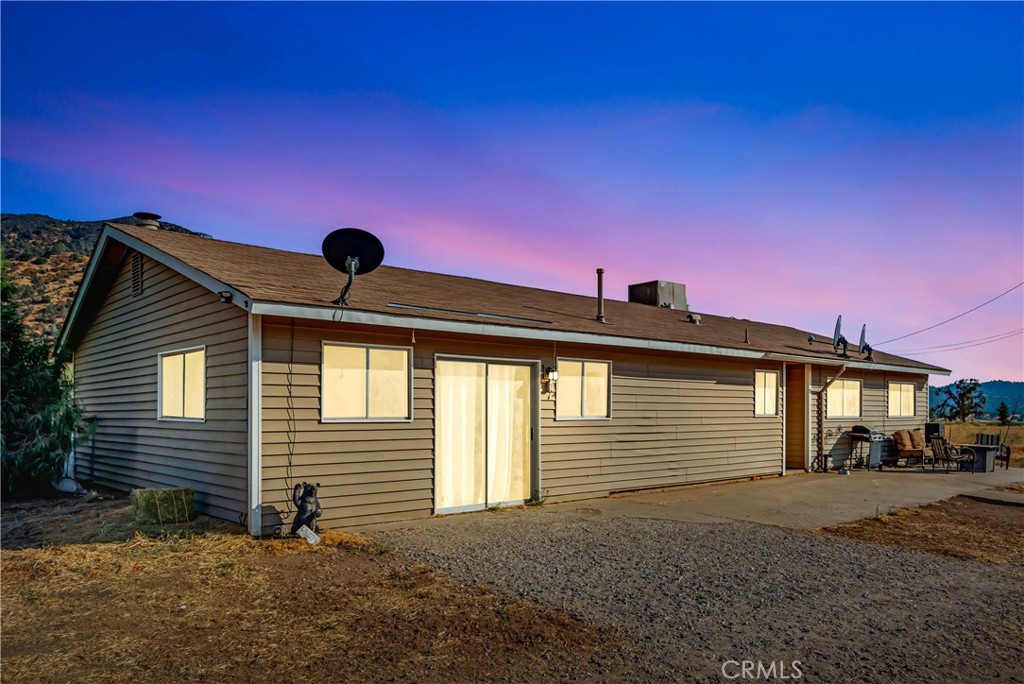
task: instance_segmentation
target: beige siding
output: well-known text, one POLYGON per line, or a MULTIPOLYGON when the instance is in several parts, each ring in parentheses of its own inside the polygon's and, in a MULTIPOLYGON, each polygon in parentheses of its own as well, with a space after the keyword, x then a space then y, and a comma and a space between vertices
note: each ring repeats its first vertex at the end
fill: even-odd
POLYGON ((607 495, 612 492, 781 473, 782 417, 754 418, 754 369, 780 370, 779 364, 725 363, 655 357, 648 360, 617 354, 603 357, 593 352, 584 353, 613 361, 612 417, 606 421, 555 420, 555 403, 553 395, 542 396, 542 492, 555 501, 607 495))
MULTIPOLYGON (((862 380, 862 415, 856 418, 824 419, 824 450, 830 468, 837 468, 850 453, 851 442, 844 433, 855 425, 863 425, 880 430, 890 436, 897 430, 910 430, 922 428, 928 417, 928 380, 926 375, 915 375, 898 373, 863 371, 849 369, 841 377, 845 379, 862 380), (915 416, 907 418, 889 418, 888 413, 888 382, 913 382, 915 386, 915 416)), ((837 371, 836 367, 813 367, 811 400, 813 421, 812 452, 817 455, 818 441, 818 413, 819 391, 837 371)))
POLYGON ((603 496, 609 492, 780 473, 782 454, 782 417, 754 418, 754 368, 781 370, 781 364, 721 363, 704 360, 623 354, 620 350, 496 342, 485 338, 455 339, 418 333, 413 346, 411 333, 391 330, 333 326, 266 318, 263 330, 263 524, 265 532, 292 520, 291 487, 303 481, 320 482, 325 525, 351 525, 430 516, 433 511, 433 371, 436 354, 536 361, 553 366, 556 355, 613 361, 613 418, 599 421, 555 420, 554 395, 542 394, 540 408, 540 490, 553 501, 603 496), (406 423, 319 423, 319 377, 322 340, 414 347, 414 417, 406 423))
POLYGON ((88 417, 97 418, 95 435, 76 449, 76 476, 118 489, 183 486, 195 488, 198 509, 237 522, 246 510, 247 450, 246 384, 247 316, 239 307, 221 303, 215 294, 153 260, 145 258, 143 294, 131 296, 131 257, 125 259, 110 291, 75 352, 75 392, 88 417), (157 356, 158 352, 200 345, 206 345, 206 422, 157 421, 157 356))

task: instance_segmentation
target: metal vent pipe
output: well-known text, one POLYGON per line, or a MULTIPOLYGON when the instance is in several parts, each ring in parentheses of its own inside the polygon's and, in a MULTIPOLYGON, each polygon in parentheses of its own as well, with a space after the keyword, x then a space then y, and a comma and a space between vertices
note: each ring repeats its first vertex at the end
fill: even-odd
POLYGON ((605 323, 606 319, 604 312, 603 278, 604 274, 604 269, 599 267, 596 271, 597 275, 597 301, 598 307, 596 319, 598 322, 605 323))

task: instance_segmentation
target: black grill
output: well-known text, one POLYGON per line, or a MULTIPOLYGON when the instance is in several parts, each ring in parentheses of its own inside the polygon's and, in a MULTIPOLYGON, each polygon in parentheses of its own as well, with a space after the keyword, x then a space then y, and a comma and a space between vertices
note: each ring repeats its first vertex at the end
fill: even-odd
POLYGON ((882 432, 863 425, 854 425, 847 433, 851 441, 851 458, 855 451, 859 453, 858 463, 861 467, 876 468, 881 469, 881 461, 886 437, 882 432), (866 462, 862 451, 855 446, 860 444, 867 444, 868 450, 866 462))
POLYGON ((878 430, 862 425, 854 425, 848 433, 851 441, 866 442, 881 442, 885 440, 885 434, 878 430))

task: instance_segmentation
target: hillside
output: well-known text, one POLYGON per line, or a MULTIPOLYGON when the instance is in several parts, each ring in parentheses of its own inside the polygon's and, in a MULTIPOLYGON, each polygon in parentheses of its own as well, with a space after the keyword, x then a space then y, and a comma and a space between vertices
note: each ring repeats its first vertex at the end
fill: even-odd
MULTIPOLYGON (((1024 413, 1024 382, 1015 382, 998 380, 981 383, 979 388, 986 398, 985 411, 988 416, 995 416, 997 408, 1001 402, 1005 402, 1013 413, 1015 405, 1017 414, 1024 413)), ((942 402, 937 396, 941 387, 930 387, 929 406, 931 410, 935 410, 942 402)))
MULTIPOLYGON (((11 280, 17 289, 17 301, 22 305, 29 329, 52 340, 57 334, 70 306, 96 240, 105 220, 88 221, 62 220, 39 214, 1 214, 0 219, 0 230, 2 234, 3 258, 11 280)), ((176 232, 193 233, 184 227, 162 221, 160 228, 176 232)), ((120 217, 106 220, 135 225, 135 217, 120 217)))

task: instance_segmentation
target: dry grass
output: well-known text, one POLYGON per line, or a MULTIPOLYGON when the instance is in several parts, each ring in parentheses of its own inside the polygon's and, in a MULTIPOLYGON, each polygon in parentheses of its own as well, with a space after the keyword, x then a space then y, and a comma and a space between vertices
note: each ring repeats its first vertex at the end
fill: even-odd
POLYGON ((1024 482, 1020 482, 996 488, 997 491, 1024 494, 1024 482))
POLYGON ((622 665, 622 644, 613 633, 578 621, 560 612, 483 589, 468 589, 427 568, 407 568, 364 537, 338 530, 321 530, 321 545, 311 546, 301 539, 255 540, 240 528, 203 517, 187 528, 131 529, 131 507, 122 501, 89 505, 48 502, 31 509, 6 507, 2 521, 20 547, 0 549, 3 634, 3 682, 280 681, 298 678, 305 682, 407 679, 413 681, 525 681, 529 679, 594 679, 599 668, 622 665), (72 543, 71 530, 102 541, 72 543))
POLYGON ((900 509, 891 513, 822 529, 820 533, 843 538, 902 547, 976 561, 1024 567, 1024 508, 979 502, 962 497, 953 498, 923 506, 900 509))
POLYGON ((998 434, 1003 438, 1003 442, 1011 447, 1011 467, 1024 467, 1024 425, 1003 426, 992 424, 960 423, 947 423, 945 428, 947 440, 955 444, 968 444, 975 443, 977 433, 992 434, 998 434))

